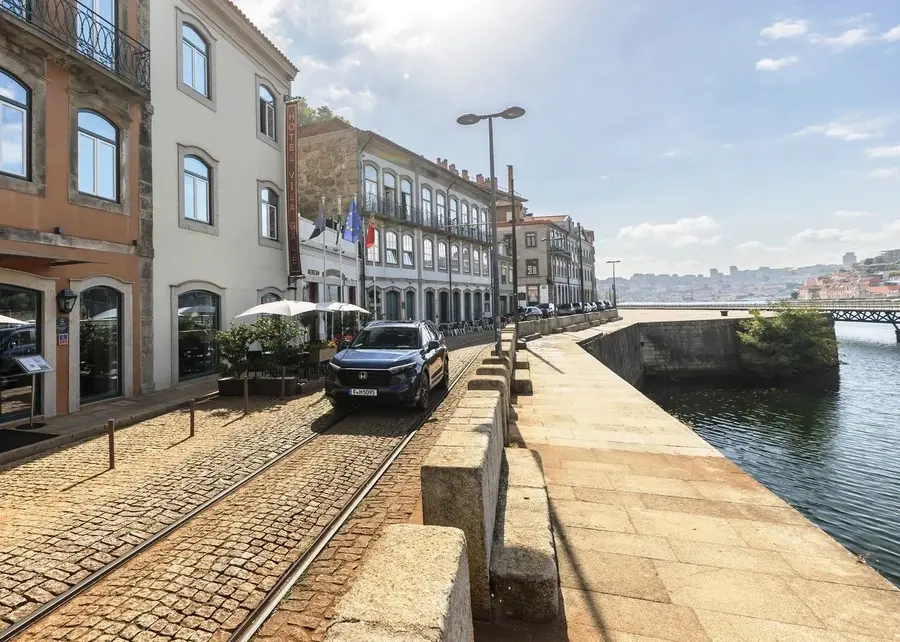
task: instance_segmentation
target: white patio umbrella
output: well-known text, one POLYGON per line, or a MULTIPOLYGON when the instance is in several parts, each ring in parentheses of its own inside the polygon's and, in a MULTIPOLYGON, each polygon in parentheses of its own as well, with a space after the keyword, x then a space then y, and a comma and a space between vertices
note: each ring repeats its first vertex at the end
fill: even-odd
MULTIPOLYGON (((346 312, 354 312, 358 314, 370 314, 369 311, 359 306, 353 304, 341 302, 331 302, 333 303, 326 304, 322 303, 317 305, 317 309, 326 312, 332 312, 330 313, 340 312, 341 316, 341 327, 343 330, 343 314, 346 312)), ((332 318, 332 330, 331 334, 334 335, 333 326, 333 316, 332 318)))
POLYGON ((262 314, 267 314, 283 316, 294 316, 308 312, 317 310, 317 304, 303 301, 280 300, 255 306, 237 315, 236 318, 262 314))
POLYGON ((23 321, 9 317, 4 315, 0 315, 0 324, 26 325, 29 323, 24 321, 23 321))

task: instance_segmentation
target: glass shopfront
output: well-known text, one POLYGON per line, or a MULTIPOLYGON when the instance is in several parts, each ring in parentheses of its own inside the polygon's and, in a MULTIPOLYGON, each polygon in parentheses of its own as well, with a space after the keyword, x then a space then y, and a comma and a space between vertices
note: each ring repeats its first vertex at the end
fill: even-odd
MULTIPOLYGON (((41 350, 41 293, 0 283, 0 423, 27 417, 30 413, 29 407, 32 396, 31 386, 32 380, 31 376, 24 375, 15 358, 31 355, 39 354, 41 350)), ((35 377, 35 414, 41 414, 41 392, 42 374, 35 377)))
POLYGON ((80 294, 80 309, 81 317, 79 326, 80 364, 80 397, 82 403, 118 396, 122 394, 122 374, 119 367, 129 367, 122 362, 122 320, 123 316, 122 295, 116 290, 105 287, 93 287, 80 294))
POLYGON ((177 322, 178 332, 178 364, 179 380, 183 381, 189 379, 213 374, 217 371, 218 357, 215 341, 215 334, 221 328, 220 299, 217 295, 207 291, 195 290, 179 295, 178 300, 177 322))

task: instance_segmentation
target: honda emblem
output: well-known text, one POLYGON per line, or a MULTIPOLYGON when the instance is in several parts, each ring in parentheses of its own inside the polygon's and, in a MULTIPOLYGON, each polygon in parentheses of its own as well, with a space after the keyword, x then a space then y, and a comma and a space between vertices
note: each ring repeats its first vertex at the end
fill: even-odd
POLYGON ((368 377, 368 373, 366 372, 360 372, 359 375, 358 374, 360 380, 366 380, 368 377))

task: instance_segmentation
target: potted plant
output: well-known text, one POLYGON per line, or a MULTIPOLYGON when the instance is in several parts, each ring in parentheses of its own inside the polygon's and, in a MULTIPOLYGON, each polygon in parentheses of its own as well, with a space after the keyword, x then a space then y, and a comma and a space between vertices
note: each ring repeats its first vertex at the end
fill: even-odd
POLYGON ((258 339, 258 330, 255 324, 249 324, 233 323, 228 330, 216 332, 216 341, 220 357, 219 366, 221 377, 218 381, 219 394, 225 396, 239 396, 244 394, 248 386, 248 356, 249 348, 258 339))
POLYGON ((296 345, 298 334, 298 328, 293 318, 273 315, 260 318, 256 323, 257 329, 257 338, 263 353, 269 366, 268 371, 274 378, 270 377, 258 378, 253 380, 255 394, 274 396, 279 394, 279 389, 281 396, 298 394, 299 382, 297 377, 285 377, 285 370, 291 359, 298 349, 296 345))
POLYGON ((311 343, 309 345, 310 362, 326 362, 335 356, 337 349, 337 342, 333 339, 311 343))

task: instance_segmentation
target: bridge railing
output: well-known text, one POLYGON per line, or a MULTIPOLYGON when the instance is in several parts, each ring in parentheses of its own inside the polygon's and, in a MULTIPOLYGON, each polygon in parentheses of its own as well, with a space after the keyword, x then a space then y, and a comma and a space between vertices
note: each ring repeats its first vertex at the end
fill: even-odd
POLYGON ((842 299, 840 300, 787 300, 724 302, 619 302, 617 306, 620 309, 665 309, 742 311, 754 309, 771 310, 783 306, 804 309, 817 309, 825 312, 841 310, 900 311, 900 300, 842 299))

